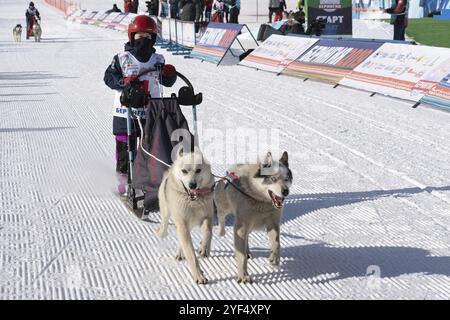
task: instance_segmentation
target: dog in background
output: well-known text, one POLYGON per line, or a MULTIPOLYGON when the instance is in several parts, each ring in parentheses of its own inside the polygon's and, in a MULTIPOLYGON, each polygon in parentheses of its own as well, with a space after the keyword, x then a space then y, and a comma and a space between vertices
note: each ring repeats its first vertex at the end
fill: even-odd
POLYGON ((22 31, 22 27, 21 24, 17 24, 13 29, 13 37, 15 42, 21 42, 22 31))
POLYGON ((34 33, 35 42, 40 42, 41 40, 42 30, 40 25, 39 20, 36 19, 35 24, 33 26, 33 35, 34 33))

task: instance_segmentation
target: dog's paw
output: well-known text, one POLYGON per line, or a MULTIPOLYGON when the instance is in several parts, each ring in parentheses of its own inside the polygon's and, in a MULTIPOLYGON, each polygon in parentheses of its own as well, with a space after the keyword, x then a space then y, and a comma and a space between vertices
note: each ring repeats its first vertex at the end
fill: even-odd
POLYGON ((280 264, 280 256, 273 253, 272 252, 269 258, 269 260, 272 266, 279 266, 280 264))
POLYGON ((239 284, 251 284, 252 282, 252 280, 250 276, 248 275, 240 277, 239 276, 237 280, 239 284))
POLYGON ((200 285, 201 284, 206 284, 208 283, 208 279, 202 274, 204 273, 198 273, 196 277, 195 278, 195 282, 200 285))
POLYGON ((198 252, 200 256, 205 258, 209 257, 209 250, 205 249, 207 248, 201 247, 198 250, 198 252))

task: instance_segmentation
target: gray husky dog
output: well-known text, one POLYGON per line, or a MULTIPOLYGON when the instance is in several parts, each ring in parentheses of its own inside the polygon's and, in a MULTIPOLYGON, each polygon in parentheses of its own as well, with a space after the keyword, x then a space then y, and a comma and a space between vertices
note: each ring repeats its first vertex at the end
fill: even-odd
POLYGON ((219 182, 215 189, 215 201, 219 223, 219 236, 225 236, 225 218, 227 214, 235 214, 234 235, 235 256, 237 261, 238 271, 238 282, 247 283, 252 282, 247 270, 247 262, 250 255, 248 244, 249 233, 255 230, 266 228, 271 246, 271 252, 269 260, 272 265, 278 266, 280 262, 280 233, 281 211, 285 197, 289 195, 289 189, 292 183, 292 174, 288 162, 288 155, 285 151, 279 161, 274 161, 269 151, 262 163, 235 165, 228 170, 227 180, 219 182))
POLYGON ((211 170, 210 164, 206 162, 201 153, 197 150, 192 153, 183 153, 180 147, 177 159, 165 174, 158 192, 161 217, 161 225, 156 234, 162 238, 166 236, 170 217, 172 217, 175 225, 178 238, 178 247, 176 257, 177 260, 187 259, 194 280, 199 284, 207 284, 207 279, 200 268, 195 252, 191 236, 191 229, 196 226, 202 227, 203 231, 203 238, 200 245, 199 254, 203 257, 209 256, 212 236, 212 227, 214 211, 214 206, 213 201, 214 195, 213 190, 215 182, 211 170))
POLYGON ((13 37, 15 41, 16 42, 21 42, 22 31, 22 27, 21 24, 17 24, 13 29, 13 37))
POLYGON ((41 41, 42 31, 39 21, 40 20, 36 20, 35 24, 33 26, 33 32, 35 40, 35 42, 39 42, 41 41))

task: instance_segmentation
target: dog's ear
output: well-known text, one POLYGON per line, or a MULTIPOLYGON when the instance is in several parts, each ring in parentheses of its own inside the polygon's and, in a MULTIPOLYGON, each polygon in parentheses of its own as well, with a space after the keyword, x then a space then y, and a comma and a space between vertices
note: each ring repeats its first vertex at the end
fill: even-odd
POLYGON ((288 153, 285 151, 284 151, 281 158, 280 158, 279 162, 283 164, 284 166, 289 167, 288 160, 288 153))
POLYGON ((262 165, 264 166, 262 167, 268 168, 266 167, 271 167, 273 163, 273 160, 271 152, 268 152, 264 160, 262 165))

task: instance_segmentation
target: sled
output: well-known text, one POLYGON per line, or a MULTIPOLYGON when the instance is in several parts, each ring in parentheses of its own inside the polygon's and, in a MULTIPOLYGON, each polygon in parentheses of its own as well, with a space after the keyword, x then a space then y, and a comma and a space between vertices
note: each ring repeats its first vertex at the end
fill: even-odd
POLYGON ((128 168, 127 191, 124 201, 130 210, 140 219, 144 219, 152 212, 159 210, 158 201, 158 190, 164 173, 172 163, 172 151, 184 139, 188 139, 188 143, 192 147, 197 136, 197 123, 196 106, 202 103, 202 93, 195 94, 193 86, 185 76, 177 72, 178 79, 182 80, 187 84, 179 89, 178 95, 173 94, 169 97, 151 98, 145 110, 146 118, 141 130, 133 130, 137 119, 131 111, 131 106, 127 107, 127 148, 128 168), (193 134, 189 129, 188 123, 181 110, 180 105, 187 106, 192 106, 193 116, 193 134), (171 134, 175 131, 185 133, 182 139, 174 139, 171 134))

